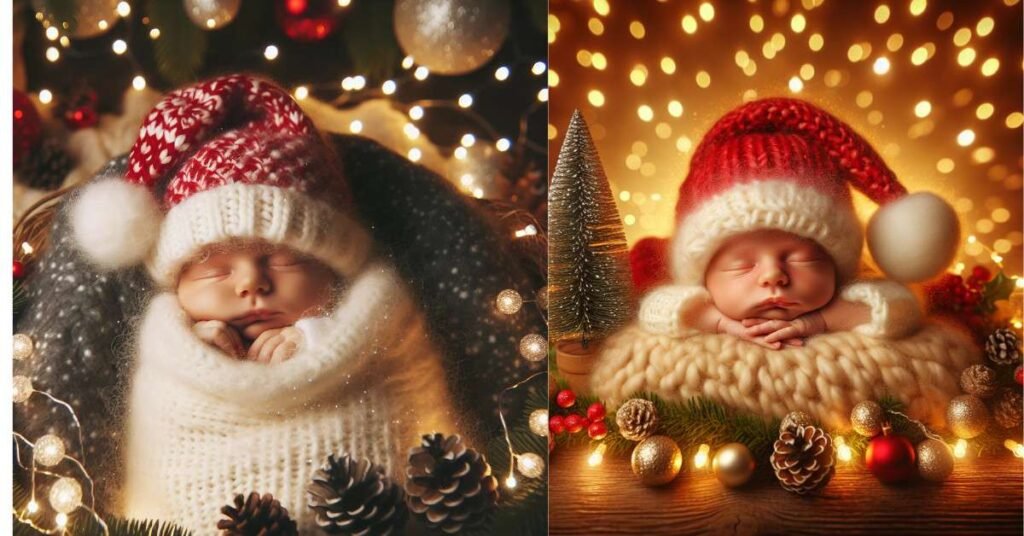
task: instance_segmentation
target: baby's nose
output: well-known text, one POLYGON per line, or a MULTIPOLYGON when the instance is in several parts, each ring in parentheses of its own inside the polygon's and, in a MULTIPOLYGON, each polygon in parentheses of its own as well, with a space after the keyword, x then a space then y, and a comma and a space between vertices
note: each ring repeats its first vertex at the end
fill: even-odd
POLYGON ((763 287, 783 286, 788 284, 788 277, 784 270, 776 263, 769 263, 761 273, 759 277, 759 284, 763 287))
POLYGON ((257 267, 251 267, 238 270, 238 275, 236 287, 236 292, 239 297, 249 297, 255 294, 259 295, 268 293, 271 288, 269 280, 263 272, 257 267))

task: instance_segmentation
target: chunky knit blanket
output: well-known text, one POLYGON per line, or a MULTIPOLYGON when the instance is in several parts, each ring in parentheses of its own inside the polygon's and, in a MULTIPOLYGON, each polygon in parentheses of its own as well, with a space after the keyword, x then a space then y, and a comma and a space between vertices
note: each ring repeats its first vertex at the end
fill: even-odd
POLYGON ((680 338, 652 332, 631 324, 605 342, 590 380, 593 392, 613 405, 638 392, 652 392, 670 401, 702 396, 736 409, 770 417, 782 417, 792 410, 803 410, 830 427, 848 428, 851 408, 859 402, 892 394, 906 405, 909 415, 935 427, 944 427, 947 401, 959 393, 958 377, 963 369, 980 361, 980 352, 967 334, 951 326, 930 320, 918 331, 900 340, 888 340, 854 332, 829 333, 810 338, 804 347, 771 350, 727 334, 698 334, 680 338))
POLYGON ((349 453, 385 466, 391 475, 401 481, 404 455, 422 434, 437 431, 456 433, 440 359, 425 336, 420 315, 391 267, 375 263, 355 279, 331 317, 333 322, 319 343, 307 346, 286 362, 270 365, 232 359, 193 336, 190 322, 172 293, 157 295, 149 306, 139 331, 138 353, 129 400, 126 485, 122 497, 122 513, 130 518, 170 520, 198 534, 214 534, 220 508, 237 494, 255 491, 274 494, 299 524, 300 533, 315 531, 312 513, 306 506, 305 486, 329 453, 349 453))

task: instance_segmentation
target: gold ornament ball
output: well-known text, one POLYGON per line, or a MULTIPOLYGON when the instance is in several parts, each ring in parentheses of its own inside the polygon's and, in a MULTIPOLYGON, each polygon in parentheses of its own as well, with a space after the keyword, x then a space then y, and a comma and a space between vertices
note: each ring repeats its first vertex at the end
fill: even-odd
POLYGON ((542 335, 536 334, 530 334, 523 337, 520 342, 519 349, 521 355, 527 360, 535 362, 543 360, 547 356, 548 346, 547 341, 542 335))
POLYGON ((545 464, 543 458, 536 453, 529 452, 517 455, 517 467, 521 474, 526 477, 535 479, 540 477, 544 474, 545 464))
POLYGON ((13 388, 13 403, 21 403, 27 401, 31 396, 34 391, 31 380, 25 376, 14 376, 12 380, 13 388))
POLYGON ((634 448, 631 458, 631 466, 634 473, 644 485, 653 486, 662 485, 672 481, 678 474, 682 466, 682 454, 676 442, 667 436, 652 436, 643 440, 634 448))
POLYGON ((49 434, 38 438, 34 446, 33 455, 35 462, 46 467, 54 466, 63 459, 65 452, 65 447, 63 441, 56 435, 49 434))
POLYGON ((549 430, 549 415, 548 410, 543 408, 535 410, 530 414, 529 421, 529 429, 535 434, 542 437, 548 436, 549 430))
POLYGON ((866 437, 874 437, 881 433, 884 420, 884 412, 879 404, 873 401, 863 401, 854 406, 850 417, 851 423, 855 431, 859 434, 866 437))
POLYGON ((983 433, 989 424, 989 413, 983 401, 972 395, 960 395, 950 401, 947 411, 947 424, 956 436, 965 439, 971 439, 983 433))
POLYGON ((752 475, 756 466, 752 453, 743 443, 730 443, 720 448, 716 453, 712 462, 713 473, 720 482, 729 487, 737 487, 746 483, 752 475))
POLYGON ((81 506, 82 492, 81 486, 75 479, 67 477, 62 477, 55 482, 51 487, 49 493, 49 500, 53 509, 60 513, 66 514, 70 513, 81 506))
MULTIPOLYGON (((78 39, 85 39, 94 37, 104 34, 115 26, 119 19, 117 7, 120 0, 83 0, 69 5, 73 6, 74 11, 73 15, 76 23, 73 31, 69 33, 70 37, 78 39)), ((38 11, 43 11, 53 24, 59 25, 63 22, 56 19, 55 14, 47 8, 49 3, 37 0, 33 0, 32 5, 38 11)))
POLYGON ((396 0, 394 8, 394 28, 397 41, 404 52, 413 57, 416 63, 442 75, 460 75, 476 70, 488 62, 501 47, 509 32, 511 10, 508 0, 396 0))
POLYGON ((521 295, 513 289, 505 289, 500 292, 496 299, 496 308, 502 313, 508 315, 514 314, 521 309, 523 302, 521 295))
POLYGON ((946 443, 933 439, 926 439, 917 445, 917 463, 920 476, 927 480, 935 482, 945 481, 952 474, 954 467, 954 456, 952 451, 946 443))
POLYGON ((232 22, 236 17, 240 8, 241 0, 184 0, 184 7, 187 15, 198 27, 210 30, 219 29, 232 22))
POLYGON ((22 360, 30 358, 34 351, 34 343, 31 337, 25 334, 18 333, 13 336, 13 358, 16 360, 22 360))
POLYGON ((814 419, 806 413, 802 411, 792 411, 785 416, 781 422, 779 432, 780 434, 791 427, 800 426, 805 426, 814 424, 814 419))

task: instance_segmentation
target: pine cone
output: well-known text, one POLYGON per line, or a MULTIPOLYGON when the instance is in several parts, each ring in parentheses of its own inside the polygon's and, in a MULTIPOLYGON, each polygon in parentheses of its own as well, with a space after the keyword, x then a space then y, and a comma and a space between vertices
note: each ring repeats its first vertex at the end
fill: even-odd
POLYGON ((776 476, 785 490, 801 494, 806 494, 822 487, 829 481, 834 473, 835 453, 831 437, 822 429, 812 426, 792 426, 781 433, 779 439, 775 441, 771 462, 776 476))
POLYGON ((976 396, 980 398, 988 398, 992 396, 996 393, 998 385, 996 371, 990 367, 980 364, 970 366, 962 372, 960 380, 960 385, 964 393, 976 396))
POLYGON ((472 449, 467 448, 459 435, 446 436, 437 433, 423 436, 421 446, 410 449, 405 487, 408 505, 411 511, 423 517, 429 528, 447 533, 453 533, 482 524, 498 500, 498 483, 483 455, 472 449))
POLYGON ((228 505, 221 508, 221 512, 228 518, 218 521, 217 528, 221 530, 222 536, 294 536, 298 535, 296 523, 290 519, 288 512, 271 494, 265 494, 261 497, 259 493, 253 492, 246 499, 241 493, 234 498, 234 506, 228 505))
POLYGON ((616 422, 621 436, 628 440, 637 441, 645 439, 656 431, 659 421, 655 405, 651 401, 644 399, 630 399, 623 403, 616 412, 616 422))
POLYGON ((991 362, 997 365, 1017 365, 1021 360, 1021 353, 1020 342, 1016 335, 1012 330, 1005 328, 1001 328, 989 335, 985 344, 986 355, 991 362))
POLYGON ((315 511, 317 525, 327 533, 338 534, 386 535, 398 531, 408 518, 402 489, 394 484, 386 475, 383 467, 375 465, 367 460, 355 460, 348 454, 336 459, 332 453, 323 466, 314 473, 311 484, 307 488, 309 495, 309 507, 315 511))
POLYGON ((1020 428, 1024 420, 1024 397, 1019 389, 1003 389, 993 401, 992 410, 993 416, 997 423, 1003 428, 1020 428))
POLYGON ((51 138, 47 138, 34 150, 28 153, 22 166, 18 171, 18 182, 30 187, 45 190, 55 190, 63 184, 68 174, 74 166, 74 161, 64 149, 59 142, 51 138))

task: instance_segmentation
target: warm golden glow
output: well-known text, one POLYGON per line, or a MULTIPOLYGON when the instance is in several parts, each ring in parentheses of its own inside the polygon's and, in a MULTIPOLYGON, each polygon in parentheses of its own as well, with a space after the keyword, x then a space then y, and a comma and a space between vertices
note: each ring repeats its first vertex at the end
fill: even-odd
POLYGON ((630 71, 630 80, 632 84, 639 87, 644 85, 646 83, 648 75, 648 69, 643 65, 637 65, 630 71))
POLYGON ((983 75, 987 77, 995 74, 999 70, 1000 64, 999 59, 993 57, 988 59, 982 64, 981 71, 983 75))
POLYGON ((709 459, 710 446, 706 444, 701 444, 699 447, 697 452, 694 457, 694 468, 701 469, 707 467, 709 459))
POLYGON ((967 441, 961 438, 962 439, 958 439, 953 449, 954 456, 957 458, 962 458, 966 457, 968 445, 967 441))
POLYGON ((920 118, 924 118, 928 116, 931 112, 932 108, 931 103, 927 100, 922 100, 917 103, 914 108, 914 113, 916 117, 920 118))
POLYGON ((691 15, 685 15, 682 19, 681 24, 683 31, 688 34, 694 34, 697 30, 697 22, 695 18, 691 15))
POLYGON ((634 38, 639 40, 644 38, 646 34, 646 30, 642 22, 636 21, 631 21, 629 28, 630 33, 634 38))
POLYGON ((697 85, 702 88, 706 88, 710 86, 711 82, 711 78, 709 74, 705 71, 699 71, 695 78, 697 85))
POLYGON ((600 90, 594 89, 588 92, 588 100, 590 104, 596 107, 602 107, 605 103, 605 98, 603 94, 600 90))
POLYGON ((922 14, 927 8, 927 0, 912 0, 909 7, 910 13, 914 16, 918 16, 922 14))
POLYGON ((754 33, 761 33, 764 29, 764 19, 759 15, 753 15, 749 21, 749 25, 751 29, 754 33))
POLYGON ((978 36, 983 37, 989 35, 992 31, 994 27, 994 18, 986 16, 979 20, 976 26, 976 32, 978 36))
POLYGON ((603 455, 607 448, 604 443, 600 443, 595 449, 588 457, 588 465, 591 467, 595 467, 601 464, 603 460, 603 455))
POLYGON ((790 26, 793 32, 798 34, 803 32, 806 27, 806 19, 803 14, 798 13, 792 17, 790 22, 790 26))
POLYGON ((973 130, 969 129, 964 129, 958 134, 956 139, 958 145, 965 147, 971 145, 975 140, 975 134, 973 130))
POLYGON ((670 75, 675 73, 676 69, 676 64, 674 60, 670 57, 665 57, 661 58, 660 64, 662 71, 666 74, 670 75))
POLYGON ((699 10, 699 14, 700 18, 706 22, 710 22, 714 18, 715 14, 715 10, 713 5, 709 2, 705 2, 700 5, 699 10))
POLYGON ((808 41, 808 45, 811 50, 816 52, 821 50, 824 45, 824 39, 822 35, 817 33, 811 35, 808 41))
POLYGON ((878 24, 882 24, 888 21, 890 14, 890 10, 888 6, 884 4, 877 7, 874 13, 874 19, 878 24))

